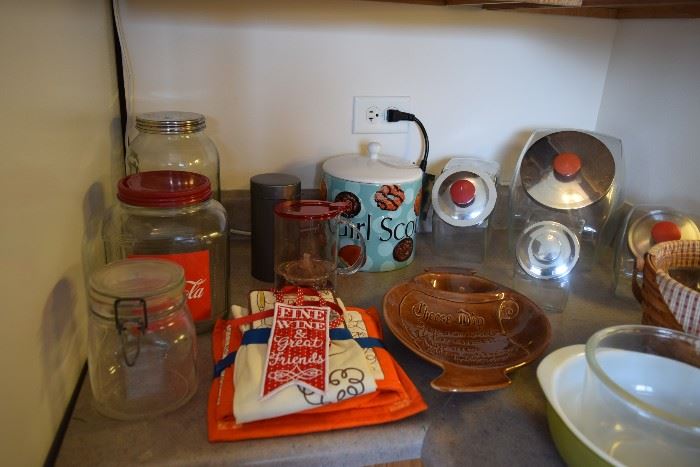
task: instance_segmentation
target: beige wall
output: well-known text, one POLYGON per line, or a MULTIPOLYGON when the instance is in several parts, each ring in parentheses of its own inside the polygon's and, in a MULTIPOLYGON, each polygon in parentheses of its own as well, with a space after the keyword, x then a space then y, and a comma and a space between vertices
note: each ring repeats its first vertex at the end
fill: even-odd
POLYGON ((636 204, 643 203, 672 207, 700 216, 700 185, 698 179, 700 166, 700 19, 688 20, 621 21, 615 41, 597 127, 600 131, 621 137, 624 144, 624 156, 627 172, 626 182, 628 199, 636 204))
POLYGON ((406 134, 358 135, 352 133, 353 96, 411 96, 411 110, 424 122, 430 137, 430 170, 438 173, 452 155, 474 155, 502 162, 507 179, 532 128, 546 127, 595 128, 617 22, 612 20, 484 11, 479 9, 343 0, 199 0, 119 0, 125 35, 133 71, 133 113, 176 108, 200 112, 208 116, 208 132, 218 145, 221 154, 222 186, 227 189, 247 188, 251 174, 280 170, 300 176, 304 188, 317 184, 321 162, 334 155, 358 151, 370 141, 379 141, 387 153, 415 161, 420 154, 421 140, 415 127, 406 134))
POLYGON ((0 415, 0 454, 3 465, 40 465, 45 458, 85 360, 86 305, 81 266, 81 239, 88 218, 111 196, 110 179, 117 176, 120 145, 119 114, 109 1, 63 0, 48 2, 4 2, 0 16, 0 216, 2 222, 0 241, 2 264, 0 275, 2 310, 0 330, 0 415))

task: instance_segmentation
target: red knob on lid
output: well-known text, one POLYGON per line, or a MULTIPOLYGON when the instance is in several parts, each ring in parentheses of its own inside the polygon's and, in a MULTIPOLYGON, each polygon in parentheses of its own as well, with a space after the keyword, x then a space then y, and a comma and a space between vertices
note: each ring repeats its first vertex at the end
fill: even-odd
POLYGON ((580 171, 581 167, 581 162, 580 158, 577 154, 569 152, 565 152, 557 155, 554 159, 553 166, 555 173, 563 177, 572 177, 580 171))
POLYGON ((677 240, 681 239, 681 232, 679 228, 675 223, 668 221, 660 221, 653 226, 651 230, 651 235, 654 242, 657 243, 668 241, 677 240))
POLYGON ((450 196, 453 203, 460 207, 464 207, 470 204, 474 200, 475 196, 476 188, 471 181, 462 179, 454 182, 450 187, 450 196))

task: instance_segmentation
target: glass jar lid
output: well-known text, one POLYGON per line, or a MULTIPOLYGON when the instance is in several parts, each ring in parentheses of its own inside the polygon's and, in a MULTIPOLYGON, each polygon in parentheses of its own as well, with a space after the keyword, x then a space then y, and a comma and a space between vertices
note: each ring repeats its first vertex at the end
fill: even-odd
POLYGON ((627 240, 629 248, 633 255, 637 258, 643 258, 646 252, 656 243, 671 240, 696 240, 700 239, 700 231, 694 221, 684 214, 668 209, 654 209, 634 221, 629 227, 627 234, 627 240))
POLYGON ((491 174, 481 170, 478 165, 468 165, 462 164, 452 168, 448 166, 438 177, 434 183, 431 195, 434 210, 443 221, 453 226, 462 227, 477 225, 484 221, 494 209, 497 197, 496 186, 491 174))
POLYGON ((616 169, 613 155, 606 145, 592 134, 576 131, 559 131, 545 136, 534 142, 527 150, 522 159, 519 172, 524 190, 536 201, 542 205, 556 209, 579 209, 590 205, 602 199, 612 187, 616 169))
POLYGON ((198 132, 206 128, 205 118, 202 114, 190 112, 174 111, 161 111, 145 113, 136 116, 136 128, 140 131, 158 134, 184 134, 198 132))
POLYGON ((91 308, 94 313, 105 318, 114 318, 117 308, 122 316, 144 313, 153 314, 171 310, 175 306, 184 300, 184 286, 185 282, 184 269, 179 265, 170 261, 152 258, 130 258, 107 264, 93 273, 89 280, 89 289, 91 308))
POLYGON ((540 279, 556 279, 566 276, 575 266, 579 258, 580 246, 577 236, 567 227, 557 222, 551 221, 542 221, 531 225, 525 229, 518 239, 516 246, 516 255, 518 263, 528 275, 540 279))
POLYGON ((121 201, 126 204, 143 207, 182 207, 200 203, 209 199, 212 194, 210 181, 206 176, 192 172, 164 170, 166 171, 157 171, 139 172, 123 178, 119 181, 117 197, 121 201))

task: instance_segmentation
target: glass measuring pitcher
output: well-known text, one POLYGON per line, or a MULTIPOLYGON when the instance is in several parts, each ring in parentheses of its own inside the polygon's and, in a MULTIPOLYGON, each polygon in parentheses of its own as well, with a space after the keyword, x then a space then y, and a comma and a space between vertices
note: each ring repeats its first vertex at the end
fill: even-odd
POLYGON ((274 246, 275 266, 275 288, 279 290, 286 286, 307 287, 319 290, 335 290, 337 274, 344 275, 355 273, 362 266, 366 259, 365 240, 361 232, 354 225, 342 218, 341 214, 349 208, 348 204, 316 200, 283 201, 275 206, 275 242, 274 246), (341 245, 340 234, 343 238, 347 245, 341 245), (359 241, 359 245, 352 243, 353 239, 359 241), (352 235, 346 235, 349 228, 352 235))

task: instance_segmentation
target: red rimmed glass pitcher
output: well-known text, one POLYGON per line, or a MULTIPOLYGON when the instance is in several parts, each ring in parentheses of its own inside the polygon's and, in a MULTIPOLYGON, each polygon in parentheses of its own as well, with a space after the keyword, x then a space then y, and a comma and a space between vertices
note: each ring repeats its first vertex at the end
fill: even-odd
POLYGON ((360 269, 366 259, 365 240, 359 229, 341 216, 350 207, 345 203, 315 200, 283 201, 275 206, 275 242, 274 246, 275 266, 275 288, 279 290, 286 286, 301 287, 308 287, 318 290, 335 290, 337 276, 351 274, 360 269), (340 234, 347 243, 341 246, 340 234), (352 243, 352 238, 359 241, 359 245, 352 243))

